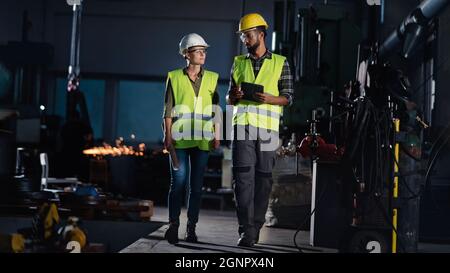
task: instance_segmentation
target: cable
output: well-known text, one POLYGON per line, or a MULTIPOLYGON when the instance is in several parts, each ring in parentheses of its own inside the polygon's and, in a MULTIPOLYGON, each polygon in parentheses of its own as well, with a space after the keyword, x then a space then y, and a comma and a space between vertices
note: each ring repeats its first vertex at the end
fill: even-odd
POLYGON ((430 150, 430 156, 432 155, 434 150, 439 142, 441 138, 443 138, 446 134, 450 133, 450 122, 446 127, 441 133, 434 143, 433 144, 430 150))
POLYGON ((303 252, 302 248, 297 245, 296 238, 299 233, 304 225, 307 223, 308 219, 312 219, 311 218, 316 212, 322 200, 325 195, 327 187, 330 182, 326 182, 324 187, 314 207, 314 210, 309 213, 302 221, 295 234, 294 233, 293 241, 295 246, 299 251, 300 253, 304 253, 303 252))
MULTIPOLYGON (((392 158, 389 149, 391 145, 390 140, 393 136, 393 128, 390 116, 390 108, 378 110, 368 97, 361 100, 358 99, 353 119, 353 125, 351 129, 352 134, 348 137, 346 154, 344 157, 343 163, 347 162, 354 170, 355 180, 360 187, 363 187, 363 194, 370 198, 361 199, 362 203, 358 208, 363 210, 359 212, 362 215, 367 215, 368 210, 372 211, 376 208, 380 208, 387 224, 392 227, 393 231, 398 234, 397 230, 390 220, 385 208, 380 204, 380 200, 378 196, 383 196, 390 184, 386 184, 382 181, 392 181, 392 158), (367 207, 367 201, 375 197, 376 202, 373 207, 367 207)), ((320 196, 314 209, 302 222, 299 228, 294 235, 294 243, 297 249, 302 252, 296 242, 296 238, 301 229, 308 219, 318 211, 325 189, 320 196)), ((399 240, 399 247, 406 250, 399 240)), ((353 185, 351 192, 355 192, 353 185)))
POLYGON ((389 217, 388 212, 387 214, 386 209, 382 204, 380 200, 380 198, 375 196, 375 198, 374 198, 376 202, 379 206, 380 211, 381 211, 386 222, 393 230, 397 236, 397 241, 400 248, 401 246, 402 251, 406 254, 406 250, 404 246, 401 242, 397 228, 396 229, 393 223, 389 217))
MULTIPOLYGON (((399 163, 395 157, 394 155, 394 161, 398 168, 398 172, 397 176, 399 177, 403 184, 406 188, 412 195, 411 197, 406 198, 406 200, 410 200, 420 198, 423 193, 422 188, 418 193, 414 193, 414 192, 409 186, 406 181, 404 177, 401 173, 403 173, 399 170, 401 169, 399 163)), ((393 153, 392 149, 391 152, 393 153)))
POLYGON ((422 161, 421 160, 421 159, 414 156, 402 145, 400 145, 401 150, 405 153, 403 154, 405 154, 412 159, 418 162, 422 161))
POLYGON ((430 191, 430 196, 434 204, 435 208, 437 208, 441 213, 442 211, 442 210, 435 200, 431 190, 431 183, 430 176, 431 172, 434 168, 435 163, 444 147, 446 146, 450 139, 450 134, 445 141, 440 145, 438 149, 430 163, 425 176, 425 186, 424 190, 426 191, 428 188, 430 191))
MULTIPOLYGON (((397 166, 398 170, 398 174, 393 174, 398 176, 405 187, 410 194, 411 192, 412 196, 404 199, 409 200, 416 199, 420 197, 421 197, 424 192, 423 193, 423 189, 419 190, 418 194, 417 192, 416 194, 409 186, 406 181, 404 177, 406 175, 402 175, 401 167, 398 161, 395 157, 394 151, 388 147, 388 149, 393 157, 394 163, 397 166)), ((413 156, 401 145, 402 149, 403 152, 414 160, 417 161, 422 161, 413 156)))
POLYGON ((410 93, 412 94, 416 94, 416 92, 420 90, 425 84, 427 84, 430 79, 437 75, 437 74, 442 68, 442 66, 446 64, 450 59, 450 57, 448 57, 438 65, 435 72, 430 75, 415 89, 410 93))
POLYGON ((425 187, 428 187, 430 174, 433 168, 440 153, 450 140, 450 134, 445 141, 440 145, 437 151, 431 161, 428 167, 425 178, 425 187))
MULTIPOLYGON (((364 103, 358 104, 354 122, 353 130, 357 132, 353 135, 349 145, 355 145, 350 149, 349 163, 357 168, 361 174, 361 179, 366 185, 364 193, 368 195, 369 199, 361 199, 362 203, 359 206, 361 215, 367 215, 369 210, 374 210, 366 205, 370 204, 369 200, 375 198, 376 202, 375 205, 382 213, 385 221, 397 235, 399 233, 389 218, 378 196, 383 196, 388 186, 382 181, 392 181, 392 165, 388 163, 392 161, 389 151, 384 150, 391 147, 390 141, 385 142, 383 139, 388 140, 392 138, 393 134, 389 108, 378 110, 372 103, 369 98, 366 98, 364 103), (360 160, 356 165, 353 154, 359 150, 360 160)), ((403 244, 399 241, 399 247, 405 251, 403 244)))
POLYGON ((350 110, 348 110, 344 112, 337 115, 331 117, 330 119, 333 120, 339 119, 339 118, 348 114, 352 111, 350 110))

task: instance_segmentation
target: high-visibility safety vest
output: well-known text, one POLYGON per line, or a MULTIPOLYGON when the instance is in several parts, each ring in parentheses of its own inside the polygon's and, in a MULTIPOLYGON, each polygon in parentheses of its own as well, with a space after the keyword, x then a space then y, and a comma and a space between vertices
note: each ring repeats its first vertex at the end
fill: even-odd
MULTIPOLYGON (((264 93, 279 97, 278 81, 279 81, 286 58, 283 56, 272 53, 271 59, 267 58, 265 59, 256 79, 255 78, 251 60, 245 55, 236 56, 234 60, 234 65, 233 78, 236 84, 239 85, 243 82, 258 84, 264 86, 264 93)), ((250 125, 259 128, 267 129, 279 132, 279 122, 282 111, 282 107, 277 105, 264 104, 241 99, 236 105, 237 109, 235 109, 233 119, 233 125, 250 125)))
POLYGON ((197 97, 188 76, 183 72, 183 68, 169 72, 168 75, 173 91, 175 105, 172 114, 173 119, 172 128, 172 135, 175 140, 175 148, 184 149, 197 147, 201 150, 210 151, 210 142, 213 138, 214 127, 212 118, 213 110, 212 99, 217 86, 218 74, 210 71, 204 70, 201 86, 197 97))

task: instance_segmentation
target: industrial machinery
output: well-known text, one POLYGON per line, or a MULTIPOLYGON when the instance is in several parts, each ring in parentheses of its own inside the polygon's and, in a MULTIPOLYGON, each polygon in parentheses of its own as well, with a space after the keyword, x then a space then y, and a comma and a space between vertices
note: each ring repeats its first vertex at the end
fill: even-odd
POLYGON ((312 154, 309 148, 311 143, 315 145, 327 142, 331 145, 327 146, 318 145, 315 152, 319 152, 324 159, 328 154, 327 149, 334 151, 328 159, 339 159, 341 151, 337 149, 336 140, 340 138, 335 135, 341 133, 343 126, 338 118, 332 121, 331 116, 336 116, 336 106, 333 102, 337 96, 338 92, 344 84, 354 78, 355 72, 354 65, 357 59, 356 53, 361 37, 361 31, 347 10, 341 6, 330 4, 315 4, 308 7, 296 8, 294 1, 276 1, 275 9, 274 33, 272 39, 272 50, 287 57, 294 79, 295 100, 290 107, 285 107, 282 119, 282 127, 280 131, 284 146, 280 148, 277 167, 280 170, 291 169, 296 175, 289 180, 282 175, 274 181, 274 190, 290 192, 297 191, 292 197, 285 196, 283 202, 290 205, 280 209, 279 217, 275 214, 273 218, 280 218, 295 206, 297 213, 296 226, 304 213, 309 214, 311 179, 310 161, 297 155, 293 156, 297 151, 291 147, 299 145, 304 135, 310 132, 310 125, 307 120, 314 120, 315 131, 321 134, 318 138, 309 137, 303 141, 302 150, 305 157, 312 154), (296 163, 292 167, 289 158, 295 159, 296 163), (291 140, 292 134, 298 138, 291 140))
POLYGON ((387 62, 392 53, 400 53, 404 60, 410 58, 424 43, 434 26, 434 20, 450 1, 429 0, 423 2, 413 10, 394 32, 379 47, 375 43, 371 49, 371 53, 360 68, 358 80, 354 89, 359 97, 355 99, 350 131, 352 132, 347 139, 343 164, 347 164, 344 182, 347 204, 352 207, 352 226, 358 229, 351 235, 348 251, 373 251, 368 245, 377 242, 380 252, 417 252, 419 237, 419 210, 421 196, 427 186, 423 178, 422 131, 429 128, 419 104, 413 101, 413 95, 408 78, 402 71, 395 68, 387 62))
MULTIPOLYGON (((297 88, 302 95, 296 97, 297 104, 283 116, 285 125, 298 135, 303 135, 308 127, 314 128, 303 140, 298 150, 304 157, 313 157, 313 184, 312 207, 310 217, 323 220, 315 223, 332 227, 319 232, 333 234, 334 241, 321 246, 338 248, 345 252, 416 252, 419 239, 419 207, 422 194, 435 160, 431 161, 426 172, 423 167, 422 134, 429 126, 421 104, 414 101, 410 83, 406 74, 388 61, 392 55, 399 52, 403 60, 410 58, 421 48, 435 26, 435 19, 450 2, 446 0, 426 0, 414 9, 393 33, 381 44, 376 29, 371 44, 359 47, 351 41, 345 46, 332 33, 339 33, 345 37, 345 32, 337 31, 347 21, 332 7, 326 5, 300 10, 298 17, 299 22, 298 43, 293 42, 289 46, 289 33, 284 35, 285 39, 279 48, 281 53, 292 54, 297 88), (349 55, 343 60, 335 59, 346 55, 338 51, 350 47, 349 55), (332 158, 334 166, 321 164, 326 158, 332 158), (324 177, 333 180, 330 188, 329 180, 326 187, 320 180, 324 177), (348 60, 352 60, 350 65, 340 66, 348 60), (357 69, 348 69, 357 63, 357 69), (311 120, 309 113, 316 113, 311 120), (299 109, 308 113, 302 115, 299 109), (328 220, 324 213, 330 213, 328 220)), ((433 159, 438 155, 436 146, 445 146, 450 138, 439 137, 440 144, 434 146, 433 159)), ((369 7, 378 12, 384 7, 369 7)), ((319 243, 324 240, 311 240, 319 243)), ((283 25, 288 25, 288 18, 283 25)), ((344 26, 348 30, 353 27, 344 26)), ((317 230, 311 229, 312 234, 317 230)))
POLYGON ((316 4, 306 8, 295 9, 295 3, 291 1, 280 1, 275 4, 275 23, 272 50, 286 56, 289 62, 294 79, 295 89, 295 100, 293 105, 285 109, 283 117, 283 124, 285 128, 289 128, 284 135, 289 138, 292 132, 302 136, 310 130, 307 121, 312 118, 311 113, 315 109, 317 118, 326 121, 318 124, 320 132, 327 138, 340 128, 338 122, 331 123, 330 116, 334 116, 333 102, 339 90, 349 81, 354 78, 355 72, 354 65, 357 59, 356 54, 361 37, 360 30, 345 8, 330 4, 316 4))

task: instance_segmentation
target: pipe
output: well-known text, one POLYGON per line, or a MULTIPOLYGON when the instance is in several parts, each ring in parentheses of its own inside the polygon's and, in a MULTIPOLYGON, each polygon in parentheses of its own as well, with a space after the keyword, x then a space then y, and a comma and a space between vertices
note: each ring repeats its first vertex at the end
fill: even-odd
POLYGON ((330 115, 329 128, 329 134, 332 134, 333 132, 333 124, 334 106, 335 100, 334 95, 334 91, 331 91, 330 94, 330 107, 329 111, 330 111, 329 117, 330 115))
POLYGON ((73 6, 72 28, 71 41, 70 64, 68 71, 68 79, 78 78, 80 72, 79 65, 79 55, 80 49, 81 18, 82 0, 78 0, 76 1, 67 1, 68 4, 73 6))
POLYGON ((430 1, 425 1, 419 5, 419 9, 421 10, 423 14, 426 18, 430 18, 434 17, 442 11, 449 2, 448 0, 428 0, 430 1))
POLYGON ((358 45, 357 59, 356 70, 356 74, 355 79, 358 79, 359 78, 360 68, 361 48, 361 44, 358 45))
POLYGON ((305 40, 304 42, 305 36, 305 17, 300 15, 301 17, 301 37, 300 56, 300 78, 302 78, 305 76, 304 73, 304 65, 305 47, 305 40))
POLYGON ((77 17, 77 39, 76 37, 77 43, 77 47, 75 63, 76 70, 75 72, 77 76, 80 74, 80 56, 81 38, 81 25, 82 5, 80 5, 78 10, 77 17))
POLYGON ((318 29, 316 30, 317 38, 317 69, 319 72, 320 74, 321 62, 321 51, 322 39, 322 35, 318 29))
POLYGON ((288 23, 289 25, 287 13, 288 11, 288 4, 287 0, 284 1, 284 5, 283 24, 283 43, 285 43, 288 39, 288 23))
POLYGON ((401 47, 402 47, 402 53, 403 57, 408 58, 413 50, 419 43, 430 21, 439 15, 450 2, 450 0, 426 0, 411 12, 402 22, 397 29, 394 30, 382 44, 379 51, 379 57, 384 58, 401 47))

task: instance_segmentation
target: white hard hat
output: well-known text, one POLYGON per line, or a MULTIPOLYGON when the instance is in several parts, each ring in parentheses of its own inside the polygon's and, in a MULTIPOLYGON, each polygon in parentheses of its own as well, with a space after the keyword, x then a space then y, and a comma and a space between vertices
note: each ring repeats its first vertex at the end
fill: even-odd
POLYGON ((209 46, 201 36, 195 33, 191 33, 186 35, 181 39, 181 40, 179 44, 179 53, 184 56, 185 55, 185 51, 189 49, 190 47, 197 46, 209 47, 209 46))

